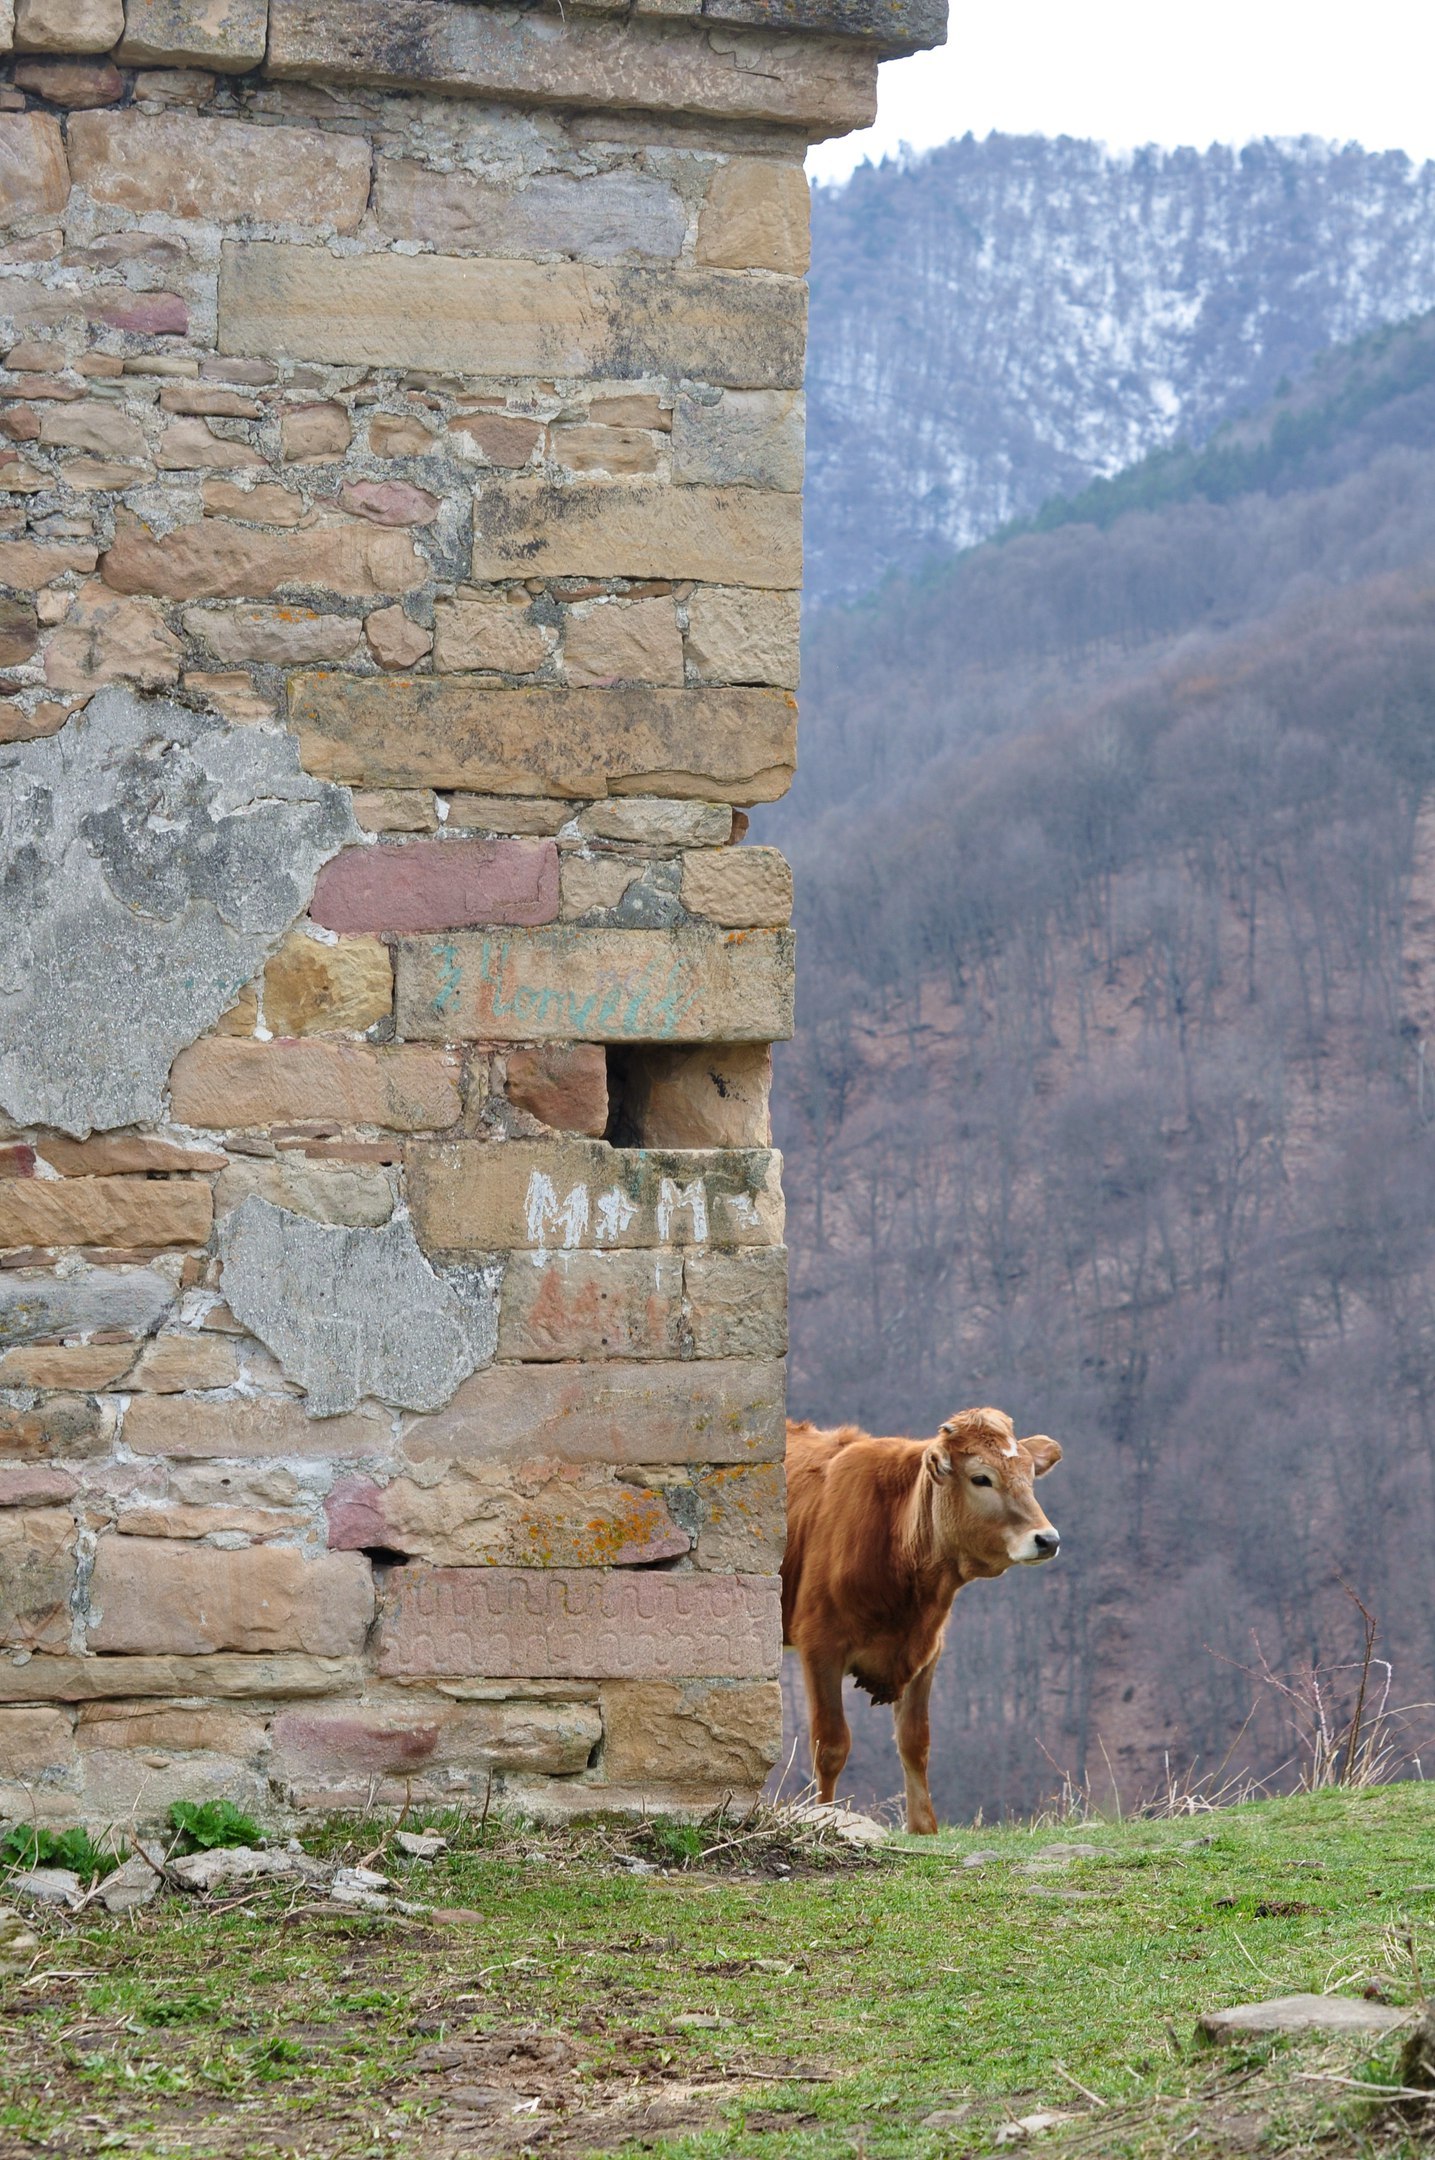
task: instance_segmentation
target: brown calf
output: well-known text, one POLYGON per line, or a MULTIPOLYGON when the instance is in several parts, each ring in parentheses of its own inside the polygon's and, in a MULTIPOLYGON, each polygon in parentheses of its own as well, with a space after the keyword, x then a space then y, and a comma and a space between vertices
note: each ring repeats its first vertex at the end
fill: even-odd
POLYGON ((841 1700, 844 1675, 851 1674, 876 1703, 893 1703, 897 1742, 905 1776, 909 1831, 934 1833, 937 1825, 927 1780, 930 1691, 955 1593, 968 1581, 1055 1557, 1060 1540, 1034 1495, 1033 1482, 1061 1459, 1061 1447, 1043 1435, 1017 1441, 1010 1418, 983 1407, 954 1415, 931 1441, 872 1437, 851 1426, 829 1432, 789 1421, 787 1430, 788 1540, 782 1569, 784 1641, 801 1654, 808 1702, 813 1765, 822 1801, 830 1802, 851 1744, 841 1700))

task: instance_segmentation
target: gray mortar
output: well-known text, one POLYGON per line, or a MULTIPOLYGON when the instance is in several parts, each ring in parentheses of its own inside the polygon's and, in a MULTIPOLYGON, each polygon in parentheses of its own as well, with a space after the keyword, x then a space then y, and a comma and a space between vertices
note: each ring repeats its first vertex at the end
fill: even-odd
POLYGON ((74 1135, 161 1118, 170 1062, 228 1009, 308 904, 320 866, 347 844, 361 841, 348 790, 304 775, 293 739, 113 687, 99 693, 55 735, 0 751, 0 1104, 17 1122, 44 1124, 74 1135))
POLYGON ((250 1195, 220 1230, 224 1296, 235 1317, 269 1348, 290 1380, 306 1389, 305 1410, 313 1418, 351 1411, 364 1396, 413 1410, 433 1410, 448 1402, 463 1379, 494 1357, 497 1339, 497 1287, 492 1271, 474 1267, 439 1275, 420 1251, 406 1217, 372 1230, 319 1224, 250 1195))

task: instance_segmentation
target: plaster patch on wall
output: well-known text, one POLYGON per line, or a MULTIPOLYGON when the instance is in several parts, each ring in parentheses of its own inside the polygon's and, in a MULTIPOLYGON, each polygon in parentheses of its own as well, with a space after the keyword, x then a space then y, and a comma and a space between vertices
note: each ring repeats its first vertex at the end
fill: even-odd
POLYGON ((398 1216, 378 1230, 315 1223, 252 1195, 235 1211, 220 1233, 224 1296, 235 1316, 273 1352, 287 1377, 306 1389, 306 1414, 322 1418, 351 1410, 366 1396, 413 1410, 433 1410, 445 1405, 468 1374, 492 1361, 497 1343, 498 1285, 494 1270, 474 1266, 439 1275, 421 1253, 406 1217, 398 1216))
POLYGON ((87 1336, 98 1331, 117 1331, 128 1336, 153 1334, 176 1302, 175 1285, 158 1270, 134 1267, 101 1267, 70 1275, 48 1274, 34 1277, 10 1272, 0 1273, 0 1348, 33 1341, 87 1336))
POLYGON ((319 867, 344 846, 360 840, 347 789, 306 776, 294 740, 116 688, 100 692, 54 736, 0 750, 0 1103, 13 1119, 75 1134, 159 1119, 171 1060, 224 1013, 308 904, 319 867))

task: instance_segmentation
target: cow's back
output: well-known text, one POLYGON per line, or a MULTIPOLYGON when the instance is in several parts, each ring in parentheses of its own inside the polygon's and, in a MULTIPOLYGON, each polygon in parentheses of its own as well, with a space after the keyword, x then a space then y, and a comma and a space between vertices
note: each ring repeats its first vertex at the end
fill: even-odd
POLYGON ((853 1447, 868 1452, 903 1443, 882 1443, 853 1425, 825 1431, 807 1422, 788 1421, 786 1457, 788 1530, 782 1571, 784 1641, 801 1641, 803 1616, 814 1619, 839 1596, 839 1585, 849 1575, 854 1552, 884 1551, 890 1539, 886 1521, 890 1504, 871 1477, 832 1474, 853 1447))

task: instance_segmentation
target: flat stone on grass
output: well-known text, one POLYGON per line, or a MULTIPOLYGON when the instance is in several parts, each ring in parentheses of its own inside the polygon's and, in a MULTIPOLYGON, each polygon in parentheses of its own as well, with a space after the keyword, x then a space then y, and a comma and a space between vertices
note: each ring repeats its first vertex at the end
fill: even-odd
POLYGON ((1409 2022, 1410 2011, 1347 1997, 1300 1994, 1204 2013, 1197 2021, 1198 2036, 1212 2043, 1237 2043, 1251 2038, 1308 2035, 1381 2035, 1409 2022))

